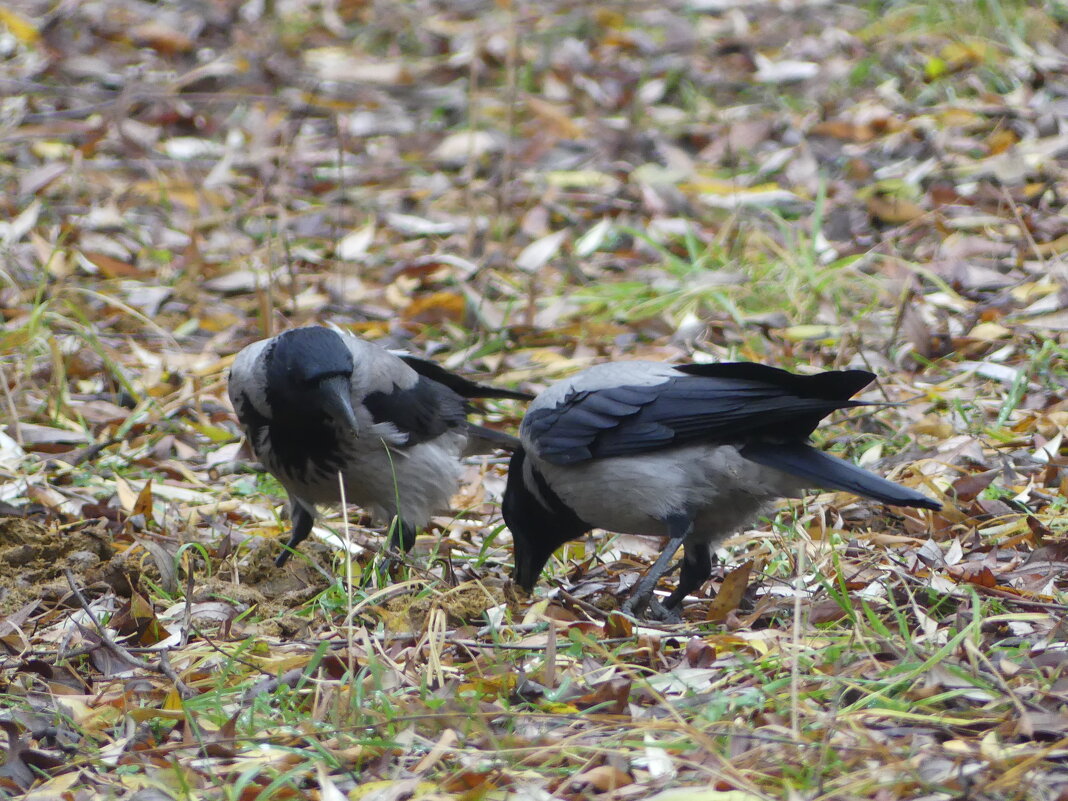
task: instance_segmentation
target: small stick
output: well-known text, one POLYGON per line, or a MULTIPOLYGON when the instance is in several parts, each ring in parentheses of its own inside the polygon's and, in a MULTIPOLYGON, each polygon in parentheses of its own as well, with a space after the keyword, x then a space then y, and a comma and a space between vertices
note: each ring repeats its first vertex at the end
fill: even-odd
POLYGON ((190 631, 192 627, 192 596, 194 585, 193 569, 191 564, 192 560, 189 560, 187 571, 187 578, 185 594, 185 604, 183 618, 183 626, 180 639, 180 645, 183 647, 188 644, 190 631))
POLYGON ((195 694, 177 675, 167 660, 167 653, 163 652, 158 663, 151 663, 135 656, 111 639, 107 632, 91 609, 87 600, 79 588, 72 572, 69 568, 63 571, 73 594, 94 625, 103 646, 115 656, 127 665, 163 675, 172 681, 175 687, 184 699, 195 694))

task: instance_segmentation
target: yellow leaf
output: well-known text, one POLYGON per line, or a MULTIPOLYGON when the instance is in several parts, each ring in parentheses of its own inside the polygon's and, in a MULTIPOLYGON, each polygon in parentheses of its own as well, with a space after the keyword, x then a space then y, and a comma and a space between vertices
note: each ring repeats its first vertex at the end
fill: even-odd
POLYGON ((615 188, 619 183, 613 176, 594 170, 560 170, 547 173, 543 176, 548 185, 564 189, 596 189, 615 188))
POLYGON ((1036 300, 1061 291, 1061 284, 1048 278, 1044 278, 1036 282, 1026 282, 1016 286, 1009 290, 1010 294, 1014 300, 1020 303, 1030 303, 1036 300))
POLYGON ((1023 197, 1027 200, 1034 200, 1047 192, 1050 187, 1049 183, 1045 182, 1029 182, 1024 185, 1023 190, 1023 197))
POLYGON ((73 146, 68 143, 52 141, 39 141, 31 144, 30 148, 32 153, 43 160, 48 161, 64 160, 71 157, 75 149, 73 146))
POLYGON ((833 344, 841 337, 841 329, 836 326, 815 325, 809 324, 792 326, 780 330, 780 334, 788 340, 796 342, 803 341, 816 341, 825 344, 833 344))
POLYGON ((23 44, 28 45, 33 45, 39 40, 40 34, 36 27, 28 20, 13 10, 0 6, 0 24, 4 25, 11 34, 23 44))
POLYGON ((22 327, 0 333, 0 351, 14 351, 30 342, 32 338, 28 327, 22 327))
MULTIPOLYGON (((362 783, 348 792, 349 801, 357 801, 362 798, 383 793, 396 787, 396 780, 381 780, 362 783)), ((412 798, 417 798, 421 796, 439 792, 441 788, 438 784, 426 781, 420 781, 410 790, 412 798)))
MULTIPOLYGON (((66 715, 75 723, 79 725, 84 721, 88 719, 95 714, 95 708, 82 699, 89 699, 89 696, 85 696, 77 697, 68 695, 63 698, 63 703, 66 715)), ((94 696, 94 702, 100 702, 94 696)))
POLYGON ((47 780, 22 796, 25 801, 50 801, 54 799, 68 797, 68 793, 75 784, 83 780, 80 770, 75 770, 47 780))
POLYGON ((133 509, 133 514, 136 515, 140 514, 145 516, 146 520, 152 520, 152 480, 148 479, 136 498, 133 509))
POLYGON ((425 324, 439 324, 447 321, 462 322, 466 312, 466 300, 462 294, 449 291, 439 291, 426 295, 420 295, 404 308, 402 313, 405 319, 425 324))
POLYGON ((1004 152, 1014 145, 1019 142, 1019 138, 1015 132, 1007 128, 998 128, 987 137, 987 144, 990 149, 990 155, 996 155, 1004 152))
POLYGON ((560 714, 564 715, 571 714, 579 714, 581 710, 577 707, 570 704, 559 702, 546 702, 540 705, 540 709, 545 712, 552 714, 560 714))
POLYGON ((965 756, 973 754, 975 750, 974 744, 972 743, 960 740, 948 740, 941 744, 943 749, 946 753, 965 756))
POLYGON ((229 431, 223 428, 204 423, 194 422, 190 425, 196 431, 215 443, 220 443, 232 441, 236 439, 234 435, 229 431))
POLYGON ((549 603, 548 599, 543 598, 531 604, 527 609, 521 622, 525 625, 536 623, 544 622, 546 611, 549 603))
POLYGON ((116 494, 120 503, 121 507, 126 514, 132 515, 136 506, 138 498, 138 494, 125 479, 120 476, 116 476, 115 481, 116 494))
MULTIPOLYGON (((264 670, 277 674, 280 674, 292 669, 306 666, 310 660, 309 654, 305 653, 299 653, 295 654, 282 654, 275 656, 273 655, 266 658, 249 659, 248 661, 254 662, 264 670)), ((247 652, 245 656, 249 656, 247 652)))
MULTIPOLYGON (((565 108, 533 96, 526 98, 526 103, 530 111, 556 136, 567 138, 581 138, 583 130, 576 122, 574 118, 565 108)), ((592 173, 596 175, 604 175, 600 173, 592 173)))
POLYGON ((957 108, 950 108, 937 115, 942 126, 947 127, 961 127, 978 124, 984 119, 974 112, 965 109, 957 108))
POLYGON ((986 322, 976 325, 969 333, 970 337, 983 341, 987 341, 1004 338, 1011 336, 1012 332, 1008 329, 995 322, 986 322))
POLYGON ((958 40, 950 42, 942 48, 941 56, 945 61, 949 69, 954 70, 975 66, 992 60, 996 53, 995 49, 986 42, 976 39, 958 40))
POLYGON ((706 784, 672 788, 648 797, 647 801, 762 801, 767 797, 742 790, 718 790, 706 784))
POLYGON ((127 714, 135 723, 143 723, 154 719, 171 720, 177 721, 185 718, 185 713, 181 708, 180 698, 175 690, 171 690, 165 698, 162 708, 142 707, 132 707, 127 710, 127 714))
POLYGON ((898 197, 883 195, 874 195, 867 199, 867 206, 869 213, 880 221, 892 224, 905 224, 921 217, 926 213, 924 209, 914 202, 898 197))
POLYGON ((502 675, 479 677, 474 678, 470 681, 462 684, 458 687, 458 692, 471 691, 494 695, 505 694, 513 690, 516 685, 516 674, 507 673, 502 675))
POLYGON ((1065 234, 1052 241, 1036 244, 1034 247, 1035 252, 1041 256, 1050 256, 1057 255, 1068 250, 1068 234, 1065 234))
POLYGON ((213 333, 218 333, 231 328, 242 320, 238 316, 224 310, 214 309, 209 310, 205 309, 199 321, 201 327, 206 331, 213 333))
POLYGON ((757 652, 760 656, 765 656, 770 653, 771 649, 769 642, 762 638, 758 637, 754 637, 750 638, 746 638, 745 641, 746 646, 757 652))
POLYGON ((623 28, 626 24, 627 20, 626 16, 618 10, 597 6, 594 10, 594 17, 598 24, 605 28, 618 30, 623 28))
POLYGON ((936 415, 928 415, 909 427, 909 432, 915 434, 926 434, 941 438, 947 439, 952 436, 955 432, 951 424, 936 415))
POLYGON ((944 59, 936 56, 933 56, 927 59, 924 69, 925 76, 928 80, 932 80, 941 77, 947 73, 948 67, 944 59))
POLYGON ((162 709, 158 711, 162 714, 168 714, 174 712, 180 713, 178 717, 184 717, 185 712, 183 703, 180 695, 175 688, 171 688, 168 692, 163 702, 162 709))
POLYGON ((727 196, 734 195, 740 192, 753 193, 780 190, 782 187, 775 183, 767 183, 751 186, 744 186, 735 181, 710 178, 698 178, 686 184, 687 188, 703 194, 722 195, 727 196))

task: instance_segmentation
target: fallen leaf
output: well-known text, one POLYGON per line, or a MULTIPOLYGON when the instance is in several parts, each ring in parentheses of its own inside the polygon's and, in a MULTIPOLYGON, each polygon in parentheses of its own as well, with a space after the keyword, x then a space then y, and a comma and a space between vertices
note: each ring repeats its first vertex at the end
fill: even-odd
POLYGON ((536 272, 548 263, 559 252, 560 248, 568 233, 566 230, 561 230, 545 236, 527 245, 520 253, 515 262, 515 266, 524 271, 530 273, 536 272))
POLYGON ((580 773, 573 777, 570 783, 576 786, 588 785, 600 792, 606 792, 615 790, 633 783, 633 778, 626 772, 609 765, 602 765, 580 773))
POLYGON ((927 213, 924 209, 912 201, 897 197, 885 195, 873 195, 867 199, 867 208, 870 215, 880 221, 894 225, 906 224, 922 217, 927 213))
POLYGON ((195 45, 194 40, 184 33, 159 21, 152 21, 133 26, 129 32, 130 39, 137 45, 149 47, 165 55, 173 55, 191 51, 195 45))
POLYGON ((737 609, 748 587, 749 578, 755 561, 750 559, 730 571, 725 577, 716 596, 709 605, 706 615, 706 620, 713 622, 721 622, 726 619, 729 614, 737 609))

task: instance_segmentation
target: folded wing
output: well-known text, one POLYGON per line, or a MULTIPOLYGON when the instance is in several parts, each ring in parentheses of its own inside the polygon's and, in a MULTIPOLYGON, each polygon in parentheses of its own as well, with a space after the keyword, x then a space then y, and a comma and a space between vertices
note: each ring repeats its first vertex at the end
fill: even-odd
MULTIPOLYGON (((550 407, 536 408, 529 412, 523 428, 540 457, 553 464, 566 465, 601 458, 631 455, 697 442, 737 442, 760 438, 802 442, 826 415, 837 409, 865 404, 848 398, 875 378, 871 373, 856 370, 828 372, 813 376, 801 376, 763 365, 744 363, 681 365, 668 373, 660 383, 637 383, 578 389, 567 394, 562 401, 550 407)), ((626 365, 627 376, 634 376, 634 366, 626 365)))

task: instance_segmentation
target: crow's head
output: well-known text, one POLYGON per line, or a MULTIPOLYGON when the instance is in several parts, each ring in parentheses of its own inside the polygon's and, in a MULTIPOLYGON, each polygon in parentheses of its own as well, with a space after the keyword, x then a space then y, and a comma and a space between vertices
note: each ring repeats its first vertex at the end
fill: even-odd
POLYGON ((310 327, 291 330, 278 336, 266 356, 267 397, 276 421, 281 416, 290 417, 290 422, 321 422, 324 415, 336 422, 345 424, 355 433, 358 428, 351 397, 351 379, 354 367, 352 354, 339 334, 326 328, 310 327))
POLYGON ((555 550, 566 542, 580 537, 590 529, 550 488, 522 447, 517 447, 510 462, 506 488, 502 503, 502 514, 514 540, 514 561, 513 580, 530 593, 544 567, 555 550))

